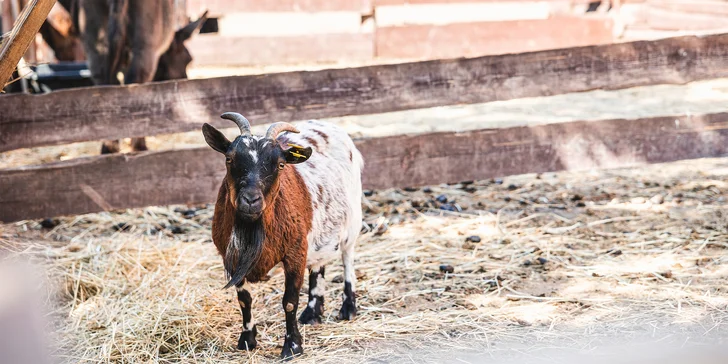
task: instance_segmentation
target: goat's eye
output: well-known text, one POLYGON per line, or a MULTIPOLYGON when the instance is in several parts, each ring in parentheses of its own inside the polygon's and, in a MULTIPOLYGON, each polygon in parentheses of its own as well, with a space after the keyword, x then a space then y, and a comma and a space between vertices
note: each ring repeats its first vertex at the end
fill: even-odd
POLYGON ((281 170, 285 167, 285 164, 282 162, 281 161, 278 165, 278 169, 281 170))
POLYGON ((231 163, 231 159, 230 157, 226 157, 226 164, 230 164, 231 163))

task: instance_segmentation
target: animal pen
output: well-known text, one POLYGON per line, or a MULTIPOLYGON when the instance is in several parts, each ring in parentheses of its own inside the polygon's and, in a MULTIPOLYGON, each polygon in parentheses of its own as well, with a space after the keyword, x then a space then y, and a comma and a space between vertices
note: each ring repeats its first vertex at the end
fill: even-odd
MULTIPOLYGON (((565 10, 554 5, 588 6, 588 0, 529 2, 529 19, 485 19, 449 24, 424 24, 419 20, 397 21, 399 0, 230 2, 186 0, 190 17, 207 7, 220 26, 217 34, 201 34, 189 42, 201 75, 206 67, 246 67, 246 74, 134 85, 73 88, 40 95, 18 94, 0 95, 0 297, 14 293, 44 307, 39 331, 47 331, 48 355, 63 362, 269 362, 277 359, 284 330, 281 309, 283 270, 274 268, 268 281, 253 286, 259 347, 250 353, 234 349, 241 323, 232 292, 220 290, 225 283, 222 265, 209 236, 214 200, 225 171, 224 163, 205 145, 199 130, 204 122, 235 133, 219 116, 224 111, 242 112, 259 132, 272 122, 326 119, 346 128, 364 157, 364 219, 356 257, 359 315, 349 323, 335 320, 339 290, 327 291, 325 321, 318 326, 301 326, 307 352, 297 362, 431 362, 544 363, 548 362, 721 363, 727 361, 728 280, 728 38, 718 21, 696 10, 686 13, 688 29, 716 34, 677 36, 667 25, 685 1, 612 1, 613 6, 645 5, 638 22, 622 32, 643 40, 614 38, 615 17, 595 10, 560 29, 565 10), (241 33, 233 25, 244 13, 357 13, 358 29, 331 34, 261 36, 241 33), (97 156, 99 140, 147 136, 150 151, 97 156), (253 53, 234 51, 248 43, 262 50, 257 65, 253 53), (27 262, 32 269, 21 275, 11 268, 15 262, 27 262), (285 63, 287 72, 266 72, 269 65, 285 63), (318 63, 306 71, 295 65, 307 59, 318 63), (513 36, 486 37, 500 27, 513 36)), ((0 321, 12 323, 17 337, 34 327, 13 321, 7 312, 25 311, 0 299, 0 321)), ((712 12, 728 14, 725 2, 699 1, 712 12)), ((0 326, 0 353, 17 344, 0 326)), ((488 6, 489 1, 442 1, 453 6, 488 6)), ((331 265, 328 280, 342 282, 342 269, 331 265)), ((408 1, 426 13, 434 0, 408 1)))

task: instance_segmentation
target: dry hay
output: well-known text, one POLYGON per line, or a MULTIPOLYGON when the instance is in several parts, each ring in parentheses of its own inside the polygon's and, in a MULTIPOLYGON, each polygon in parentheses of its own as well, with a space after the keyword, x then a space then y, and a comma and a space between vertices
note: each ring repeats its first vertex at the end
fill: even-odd
MULTIPOLYGON (((723 326, 728 314, 728 220, 725 209, 728 186, 728 159, 714 159, 610 171, 516 176, 499 181, 483 181, 411 191, 391 190, 373 192, 365 201, 367 230, 360 239, 357 261, 359 315, 353 323, 334 321, 341 299, 341 270, 337 263, 328 268, 325 324, 301 327, 306 354, 298 361, 319 363, 347 361, 402 362, 452 362, 474 350, 481 360, 521 353, 536 354, 549 347, 588 352, 617 336, 628 341, 642 336, 669 341, 686 332, 695 341, 728 337, 723 326), (454 273, 442 273, 440 265, 451 265, 454 273), (466 242, 467 237, 476 235, 481 242, 466 242)), ((259 349, 251 353, 234 350, 242 323, 232 292, 219 289, 225 283, 221 261, 209 239, 212 206, 178 207, 140 209, 63 218, 51 231, 32 221, 0 226, 0 243, 9 258, 29 257, 46 271, 53 324, 54 356, 66 362, 267 362, 277 359, 285 328, 281 305, 283 281, 280 269, 273 270, 270 281, 254 286, 254 314, 259 326, 259 349)))

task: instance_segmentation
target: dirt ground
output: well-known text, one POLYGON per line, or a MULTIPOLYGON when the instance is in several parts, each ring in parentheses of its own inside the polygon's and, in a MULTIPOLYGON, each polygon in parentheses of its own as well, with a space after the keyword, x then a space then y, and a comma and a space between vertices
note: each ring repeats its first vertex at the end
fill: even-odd
MULTIPOLYGON (((430 187, 413 191, 389 190, 371 192, 365 199, 365 222, 357 259, 359 316, 353 322, 337 322, 334 317, 341 300, 341 270, 336 262, 327 268, 326 316, 324 325, 302 328, 306 353, 299 362, 349 362, 584 363, 724 363, 728 358, 726 348, 728 309, 728 209, 728 158, 688 161, 629 169, 514 176, 496 180, 430 187)), ((0 226, 0 242, 6 262, 29 260, 40 278, 36 296, 45 308, 51 356, 63 362, 273 362, 278 356, 284 333, 281 269, 274 270, 270 281, 254 286, 254 314, 259 324, 259 349, 249 354, 234 349, 242 324, 233 292, 221 290, 224 280, 221 261, 210 241, 211 206, 170 206, 61 218, 54 228, 44 228, 35 220, 0 226)))

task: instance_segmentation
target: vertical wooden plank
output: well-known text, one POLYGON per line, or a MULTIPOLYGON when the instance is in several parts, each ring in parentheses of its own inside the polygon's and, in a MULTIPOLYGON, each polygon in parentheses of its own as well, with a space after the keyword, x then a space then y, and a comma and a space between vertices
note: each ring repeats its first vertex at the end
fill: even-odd
POLYGON ((14 25, 11 33, 9 39, 5 41, 0 49, 0 82, 4 85, 10 77, 18 62, 33 41, 41 26, 45 20, 54 4, 56 0, 31 0, 28 5, 21 13, 14 25))

